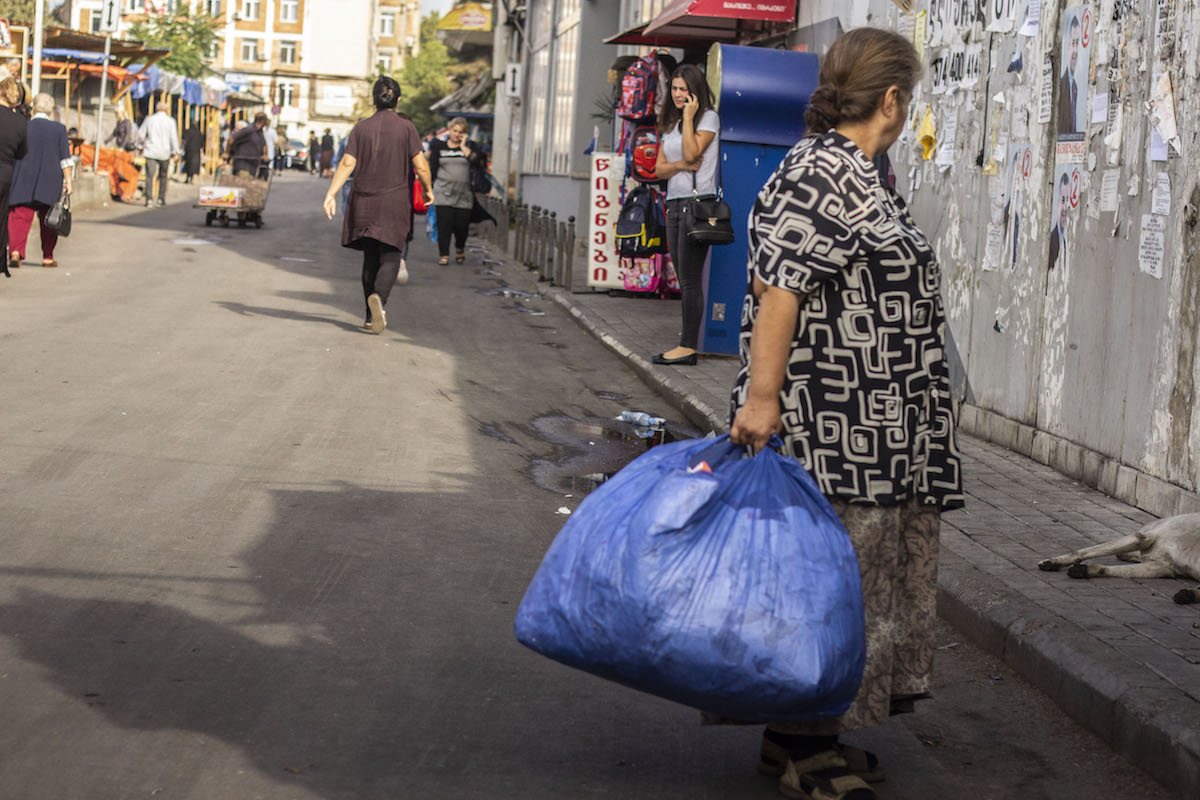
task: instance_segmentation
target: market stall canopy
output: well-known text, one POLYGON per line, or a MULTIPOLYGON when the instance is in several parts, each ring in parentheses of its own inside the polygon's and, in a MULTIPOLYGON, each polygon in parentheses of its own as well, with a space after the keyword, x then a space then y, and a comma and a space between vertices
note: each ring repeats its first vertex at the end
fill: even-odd
POLYGON ((441 18, 437 27, 438 35, 448 47, 454 50, 461 50, 465 45, 487 46, 492 44, 493 39, 492 34, 493 18, 492 3, 466 2, 458 5, 441 18))
MULTIPOLYGON (((43 48, 51 50, 65 50, 98 54, 101 58, 105 48, 105 37, 59 27, 50 26, 45 29, 43 48)), ((110 53, 113 62, 125 67, 134 62, 153 64, 171 52, 167 50, 146 47, 143 42, 132 40, 123 40, 113 38, 110 53)))
POLYGON ((697 42, 709 43, 713 42, 734 43, 747 37, 767 31, 773 23, 793 23, 796 17, 796 2, 783 0, 673 0, 652 20, 606 39, 605 43, 644 46, 675 47, 695 46, 697 42))

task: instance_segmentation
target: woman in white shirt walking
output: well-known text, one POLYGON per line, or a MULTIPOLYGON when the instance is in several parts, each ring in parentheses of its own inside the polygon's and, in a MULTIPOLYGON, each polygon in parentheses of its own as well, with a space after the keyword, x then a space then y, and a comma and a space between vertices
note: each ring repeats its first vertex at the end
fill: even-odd
POLYGON ((696 365, 699 331, 704 312, 703 271, 709 248, 707 243, 688 240, 683 222, 684 204, 694 196, 714 196, 717 192, 720 121, 715 111, 704 74, 696 65, 684 64, 675 71, 671 83, 671 95, 659 123, 660 144, 656 166, 656 177, 667 180, 667 244, 680 285, 682 300, 682 329, 678 347, 652 357, 652 363, 671 365, 696 365))

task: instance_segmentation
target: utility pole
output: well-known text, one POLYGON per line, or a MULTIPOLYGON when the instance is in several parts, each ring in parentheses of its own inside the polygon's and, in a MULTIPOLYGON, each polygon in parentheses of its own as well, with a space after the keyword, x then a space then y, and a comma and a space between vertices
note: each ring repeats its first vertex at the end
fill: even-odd
POLYGON ((104 0, 100 27, 106 34, 104 58, 102 64, 101 83, 97 121, 97 130, 93 164, 93 172, 98 172, 99 166, 99 155, 103 138, 103 127, 104 109, 107 92, 108 69, 111 51, 112 34, 118 29, 121 13, 119 0, 104 0))
POLYGON ((42 55, 44 32, 45 0, 36 0, 33 48, 33 66, 31 82, 32 94, 36 96, 40 91, 42 55))

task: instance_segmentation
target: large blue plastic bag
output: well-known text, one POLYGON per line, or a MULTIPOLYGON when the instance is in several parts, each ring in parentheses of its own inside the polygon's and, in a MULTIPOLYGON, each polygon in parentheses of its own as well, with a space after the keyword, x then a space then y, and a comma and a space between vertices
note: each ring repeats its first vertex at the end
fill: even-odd
POLYGON ((437 243, 438 230, 436 206, 428 206, 425 216, 425 222, 426 232, 431 242, 437 243))
POLYGON ((628 686, 743 722, 809 721, 844 713, 857 693, 866 657, 859 566, 850 540, 831 506, 799 463, 768 448, 751 458, 724 436, 716 440, 690 440, 652 448, 598 488, 576 510, 550 547, 518 610, 515 625, 518 641, 552 659, 628 686), (691 468, 703 460, 713 471, 691 468))

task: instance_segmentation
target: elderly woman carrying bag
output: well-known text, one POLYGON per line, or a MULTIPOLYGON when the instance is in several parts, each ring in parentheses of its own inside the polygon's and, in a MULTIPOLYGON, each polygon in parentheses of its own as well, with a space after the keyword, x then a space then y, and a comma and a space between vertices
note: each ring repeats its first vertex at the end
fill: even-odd
POLYGON ((482 209, 475 196, 475 191, 488 191, 480 182, 480 173, 486 173, 486 155, 478 144, 467 139, 467 121, 460 116, 450 121, 450 132, 446 141, 434 140, 429 147, 429 162, 434 191, 438 199, 436 212, 438 231, 439 265, 448 265, 451 237, 455 239, 456 263, 461 264, 465 262, 465 244, 468 237, 470 223, 493 218, 482 209))
POLYGON ((883 779, 874 755, 838 742, 838 734, 884 724, 890 715, 913 710, 914 701, 929 697, 933 653, 940 512, 964 505, 945 350, 946 330, 938 262, 928 239, 916 225, 902 199, 883 183, 872 159, 885 152, 901 133, 921 65, 912 43, 893 32, 862 27, 837 39, 822 61, 819 82, 805 116, 809 134, 792 149, 759 194, 749 220, 749 284, 742 315, 741 352, 743 366, 733 390, 731 440, 760 450, 774 433, 782 435, 784 453, 799 460, 832 503, 857 552, 862 581, 867 645, 866 667, 858 695, 844 715, 814 722, 769 724, 761 746, 761 769, 779 775, 782 794, 819 800, 870 800, 877 796, 865 781, 883 779))
POLYGON ((35 214, 39 220, 43 267, 58 267, 54 252, 59 236, 58 232, 46 225, 46 214, 63 196, 72 194, 72 160, 65 126, 49 118, 55 109, 51 95, 40 93, 33 100, 33 116, 27 127, 27 153, 14 163, 9 199, 8 225, 10 266, 18 266, 26 252, 26 244, 35 214))

